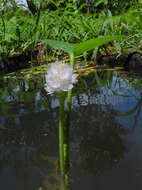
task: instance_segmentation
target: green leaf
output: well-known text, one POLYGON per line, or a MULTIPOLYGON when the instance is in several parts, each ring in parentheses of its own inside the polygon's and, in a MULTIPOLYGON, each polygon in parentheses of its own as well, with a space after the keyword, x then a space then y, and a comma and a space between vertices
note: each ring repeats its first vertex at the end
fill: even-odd
POLYGON ((120 36, 108 36, 106 37, 100 37, 86 41, 76 45, 74 49, 74 53, 76 56, 80 55, 84 52, 94 49, 97 47, 98 47, 107 43, 114 40, 120 40, 123 38, 120 36))
POLYGON ((75 46, 75 44, 70 43, 66 42, 53 40, 47 39, 48 40, 44 40, 44 44, 45 43, 52 47, 53 48, 57 49, 61 49, 68 53, 68 54, 72 54, 73 52, 73 50, 75 46))
POLYGON ((93 39, 77 44, 70 43, 66 42, 59 41, 48 39, 43 41, 44 44, 47 44, 53 48, 57 49, 61 49, 68 53, 69 54, 75 53, 73 54, 76 56, 83 54, 83 53, 96 48, 97 47, 98 47, 107 43, 114 40, 121 40, 121 36, 108 36, 106 37, 100 37, 93 39))

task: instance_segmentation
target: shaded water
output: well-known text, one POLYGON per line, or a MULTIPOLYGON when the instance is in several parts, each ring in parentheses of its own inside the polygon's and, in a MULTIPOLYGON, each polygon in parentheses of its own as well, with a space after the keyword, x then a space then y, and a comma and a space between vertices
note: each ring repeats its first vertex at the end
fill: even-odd
MULTIPOLYGON (((78 83, 73 90, 70 135, 70 185, 69 189, 78 190, 107 190, 121 190, 125 189, 134 190, 141 190, 142 188, 142 132, 142 77, 137 74, 121 73, 109 71, 96 72, 92 73, 85 77, 80 78, 78 83)), ((44 75, 21 78, 23 77, 18 77, 9 78, 3 77, 0 78, 0 189, 5 190, 50 190, 59 189, 60 179, 58 161, 58 118, 59 104, 57 96, 47 96, 44 90, 44 75)))

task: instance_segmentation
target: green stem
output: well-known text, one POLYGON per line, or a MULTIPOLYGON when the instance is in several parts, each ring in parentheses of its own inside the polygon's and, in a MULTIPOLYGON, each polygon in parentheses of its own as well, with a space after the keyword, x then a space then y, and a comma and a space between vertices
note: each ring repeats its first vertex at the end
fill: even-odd
POLYGON ((59 149, 60 165, 61 175, 64 175, 64 144, 63 146, 64 140, 64 133, 63 124, 64 108, 64 97, 60 92, 59 97, 60 104, 59 113, 59 149))
POLYGON ((74 67, 74 54, 72 54, 74 53, 70 54, 70 66, 73 67, 74 67))
POLYGON ((64 164, 65 168, 64 168, 65 170, 65 174, 67 174, 69 170, 69 132, 70 118, 71 108, 71 104, 72 92, 70 89, 68 92, 67 100, 67 104, 65 117, 64 130, 64 164))
MULTIPOLYGON (((67 174, 69 170, 69 133, 70 117, 71 110, 72 98, 72 90, 70 90, 68 91, 67 100, 67 104, 65 117, 64 130, 64 164, 65 174, 67 174)), ((70 57, 70 66, 73 67, 74 65, 74 54, 71 54, 70 57)))
POLYGON ((66 176, 61 176, 60 185, 60 190, 68 190, 69 188, 69 176, 68 176, 64 175, 66 176))

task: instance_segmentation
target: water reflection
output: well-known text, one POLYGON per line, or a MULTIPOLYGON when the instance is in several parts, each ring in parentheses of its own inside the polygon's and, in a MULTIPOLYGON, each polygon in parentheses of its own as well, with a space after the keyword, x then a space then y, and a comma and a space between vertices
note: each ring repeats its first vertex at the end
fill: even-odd
MULTIPOLYGON (((51 97, 46 95, 43 89, 44 83, 44 76, 37 76, 30 79, 14 78, 0 78, 0 183, 2 188, 6 190, 12 190, 59 189, 67 189, 69 184, 70 189, 83 189, 83 187, 78 186, 78 182, 84 184, 84 174, 86 177, 86 183, 88 183, 87 176, 92 175, 95 180, 98 175, 103 176, 106 171, 117 168, 121 168, 121 162, 125 160, 131 148, 128 144, 132 144, 133 135, 129 138, 130 134, 139 133, 139 140, 141 137, 140 122, 142 118, 142 113, 141 109, 142 103, 142 95, 141 77, 136 75, 135 76, 124 73, 103 72, 103 71, 98 73, 92 73, 88 76, 81 78, 73 91, 71 121, 69 143, 70 141, 70 170, 69 174, 71 179, 63 182, 59 173, 58 148, 58 122, 59 102, 56 96, 51 97)), ((116 170, 112 171, 115 175, 116 170)))
POLYGON ((107 109, 107 114, 104 110, 104 109, 97 105, 92 106, 82 107, 78 109, 74 112, 72 116, 73 120, 72 125, 73 125, 72 130, 72 138, 71 142, 77 144, 79 149, 73 149, 72 155, 76 156, 79 155, 78 159, 76 164, 82 169, 87 170, 90 172, 97 173, 95 174, 102 172, 106 169, 117 166, 117 165, 121 159, 123 159, 126 149, 122 137, 124 137, 127 133, 128 132, 123 126, 116 122, 115 113, 113 109, 109 107, 105 107, 106 111, 107 109), (74 117, 80 118, 81 116, 82 114, 84 118, 84 119, 80 121, 80 120, 76 121, 74 117))

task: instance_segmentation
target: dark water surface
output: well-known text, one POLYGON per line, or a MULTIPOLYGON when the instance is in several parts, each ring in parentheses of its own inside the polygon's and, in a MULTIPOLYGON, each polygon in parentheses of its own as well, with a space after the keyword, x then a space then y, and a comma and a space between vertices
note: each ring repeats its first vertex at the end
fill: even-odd
MULTIPOLYGON (((70 189, 77 190, 142 190, 142 74, 137 74, 121 73, 109 71, 103 71, 96 73, 91 73, 89 76, 80 78, 78 83, 73 90, 70 136, 70 189)), ((0 77, 0 190, 59 190, 60 179, 58 161, 58 118, 59 104, 57 96, 47 96, 44 90, 44 75, 30 77, 15 77, 11 78, 5 77, 0 77)))

